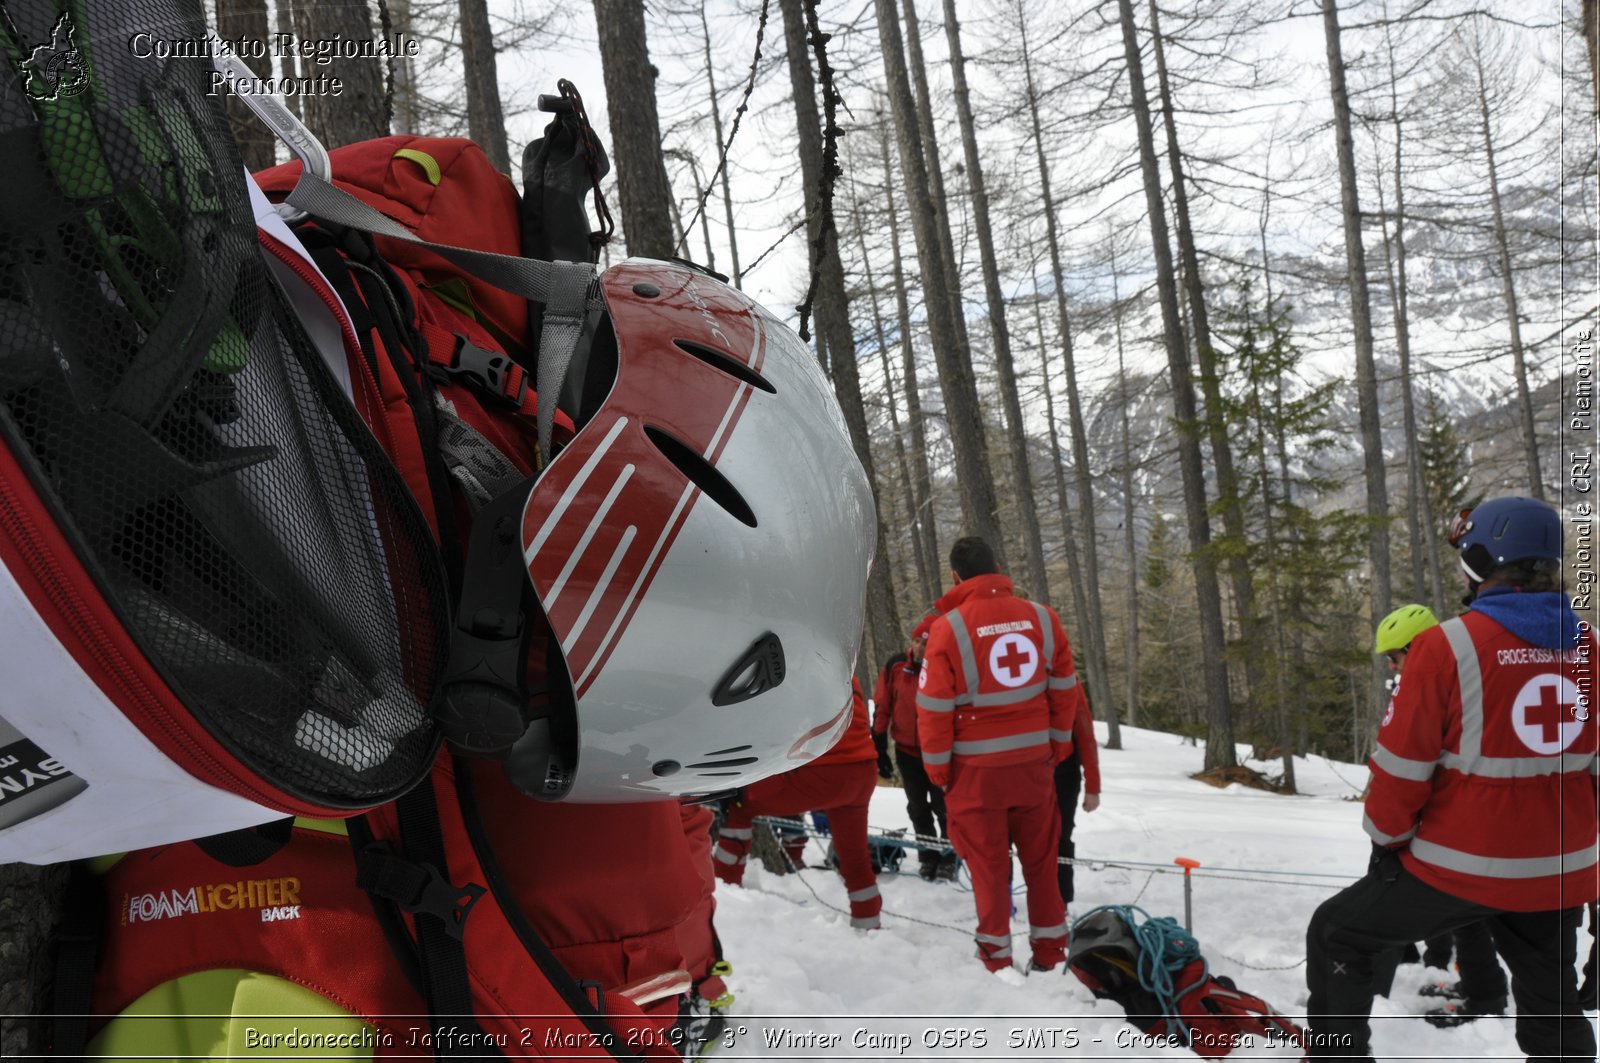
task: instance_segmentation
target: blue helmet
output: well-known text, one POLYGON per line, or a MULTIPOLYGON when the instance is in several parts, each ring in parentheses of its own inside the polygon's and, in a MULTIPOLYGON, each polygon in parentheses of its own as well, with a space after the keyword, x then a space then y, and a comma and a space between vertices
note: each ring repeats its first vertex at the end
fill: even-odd
POLYGON ((1522 560, 1541 559, 1558 561, 1562 558, 1563 542, 1561 519, 1556 510, 1546 503, 1529 497, 1513 496, 1489 500, 1457 517, 1451 528, 1450 542, 1459 549, 1462 567, 1475 582, 1483 582, 1496 567, 1522 560))

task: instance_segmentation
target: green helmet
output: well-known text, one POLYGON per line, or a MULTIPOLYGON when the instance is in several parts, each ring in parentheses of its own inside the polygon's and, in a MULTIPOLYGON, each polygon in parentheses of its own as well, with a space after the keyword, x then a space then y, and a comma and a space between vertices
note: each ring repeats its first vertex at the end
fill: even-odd
POLYGON ((1418 604, 1410 604, 1402 607, 1392 612, 1381 621, 1376 628, 1374 653, 1383 654, 1406 649, 1417 635, 1439 624, 1437 617, 1428 607, 1418 604))

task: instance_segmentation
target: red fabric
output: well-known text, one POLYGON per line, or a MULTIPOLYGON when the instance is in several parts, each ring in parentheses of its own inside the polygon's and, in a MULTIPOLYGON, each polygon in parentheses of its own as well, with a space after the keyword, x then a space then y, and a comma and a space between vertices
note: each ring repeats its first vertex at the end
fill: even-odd
POLYGON ((710 974, 711 966, 720 959, 714 921, 716 879, 712 869, 712 826, 715 817, 709 808, 699 805, 680 805, 680 813, 690 865, 696 872, 699 885, 699 899, 678 927, 678 939, 685 965, 695 982, 695 990, 704 1000, 715 1000, 727 991, 724 979, 710 974))
MULTIPOLYGON (((422 239, 512 255, 520 254, 520 218, 514 186, 497 171, 478 147, 465 139, 396 136, 350 145, 330 153, 336 185, 408 227, 422 239), (416 162, 394 154, 401 150, 423 151, 437 161, 443 174, 437 187, 416 162)), ((531 363, 527 302, 469 276, 434 253, 400 241, 377 236, 377 249, 405 283, 421 334, 431 338, 430 358, 447 357, 438 348, 458 335, 475 346, 531 363), (459 305, 463 294, 472 309, 459 305)), ((404 385, 389 357, 376 358, 377 378, 358 350, 349 353, 362 411, 437 533, 437 521, 420 441, 404 385), (378 411, 364 393, 376 389, 378 411)), ((537 437, 533 417, 507 411, 464 382, 449 380, 434 385, 453 403, 457 415, 491 441, 524 472, 531 472, 537 437)), ((259 172, 254 178, 270 198, 283 198, 300 177, 300 163, 291 162, 259 172)), ((571 431, 571 420, 559 413, 557 435, 571 431)), ((381 351, 383 343, 375 330, 365 340, 381 351)), ((523 410, 535 409, 531 386, 523 410)))
POLYGON ((872 729, 874 734, 887 734, 899 749, 913 756, 920 756, 915 699, 921 667, 921 660, 912 660, 903 654, 892 659, 879 674, 874 691, 874 713, 872 729))
POLYGON ((824 755, 816 759, 815 764, 829 764, 852 763, 859 761, 876 761, 876 749, 872 741, 866 703, 858 680, 852 678, 852 713, 850 722, 838 742, 824 755))
MULTIPOLYGON (((498 763, 463 759, 470 767, 490 845, 497 856, 517 905, 563 965, 579 979, 598 982, 608 990, 676 969, 689 970, 679 934, 706 896, 701 867, 690 850, 679 803, 673 800, 627 804, 592 805, 540 802, 513 789, 498 763), (648 888, 618 888, 624 882, 648 888)), ((676 1018, 675 998, 645 1006, 648 1014, 676 1018)))
POLYGON ((1426 778, 1406 778, 1385 766, 1389 756, 1427 765, 1462 748, 1462 697, 1456 659, 1442 627, 1422 632, 1411 645, 1399 690, 1379 734, 1379 749, 1371 760, 1372 784, 1365 808, 1372 830, 1396 839, 1417 832, 1400 856, 1407 869, 1434 888, 1496 909, 1529 912, 1575 907, 1600 895, 1600 877, 1592 860, 1567 873, 1527 877, 1495 877, 1442 867, 1411 852, 1410 844, 1429 843, 1492 859, 1538 859, 1593 850, 1597 837, 1596 785, 1589 768, 1597 748, 1595 661, 1600 659, 1593 633, 1585 633, 1579 646, 1558 664, 1550 651, 1535 649, 1483 614, 1469 611, 1462 619, 1476 649, 1483 686, 1482 756, 1493 758, 1553 758, 1556 749, 1532 749, 1520 734, 1571 737, 1560 751, 1569 761, 1568 770, 1518 778, 1491 778, 1439 764, 1426 778), (1587 721, 1574 720, 1575 705, 1561 705, 1554 689, 1545 686, 1548 704, 1516 710, 1518 695, 1540 676, 1560 673, 1591 709, 1587 721))
MULTIPOLYGON (((958 762, 945 796, 951 843, 970 869, 978 918, 978 935, 1011 939, 1011 847, 1015 845, 1026 890, 1032 958, 1043 967, 1063 962, 1066 943, 1065 909, 1056 875, 1060 819, 1055 797, 1052 764, 1042 755, 1023 765, 995 766, 958 762)), ((979 941, 985 964, 992 970, 1012 966, 1009 948, 979 941)))
POLYGON ((1014 596, 1010 579, 998 573, 964 580, 938 602, 942 615, 932 624, 919 683, 918 725, 924 764, 933 783, 944 786, 950 778, 950 756, 956 743, 1004 743, 1026 736, 1039 736, 1036 743, 962 755, 968 761, 997 766, 1030 762, 1048 747, 1055 761, 1065 760, 1073 751, 1073 731, 1083 698, 1074 670, 1069 642, 1055 611, 1014 596), (958 614, 972 644, 977 684, 968 684, 950 614, 958 614), (1007 704, 974 705, 973 697, 1013 695, 1037 688, 1037 695, 1007 704), (1051 659, 1045 660, 1046 633, 1040 630, 1039 609, 1050 627, 1051 659), (1014 666, 1010 682, 996 674, 996 667, 1014 666))
POLYGON ((1098 794, 1102 791, 1098 755, 1098 746, 1093 727, 1093 720, 1086 697, 1080 698, 1072 729, 1074 749, 1079 753, 1080 766, 1083 774, 1084 790, 1085 794, 1098 794))
POLYGON ((750 844, 748 836, 731 836, 728 831, 746 832, 756 816, 795 817, 814 809, 822 809, 828 817, 840 871, 849 894, 852 919, 876 921, 882 903, 872 868, 868 835, 868 806, 878 778, 871 760, 823 763, 820 759, 795 770, 765 779, 746 789, 742 797, 729 807, 717 845, 716 875, 727 883, 741 884, 750 844))

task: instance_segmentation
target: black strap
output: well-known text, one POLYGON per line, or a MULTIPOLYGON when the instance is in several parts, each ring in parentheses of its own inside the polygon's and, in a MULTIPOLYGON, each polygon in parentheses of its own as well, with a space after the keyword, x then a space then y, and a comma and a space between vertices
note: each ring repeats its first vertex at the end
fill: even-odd
POLYGON ((461 1033, 480 1034, 475 1017, 462 936, 472 906, 485 890, 480 886, 453 887, 438 869, 448 867, 431 778, 396 800, 404 858, 395 856, 386 843, 373 842, 357 851, 357 882, 373 896, 413 912, 416 932, 416 956, 438 1059, 483 1053, 463 1042, 487 1043, 483 1037, 461 1037, 461 1033), (415 870, 408 872, 401 865, 408 864, 415 870))
MULTIPOLYGON (((423 979, 417 947, 400 917, 398 905, 392 901, 374 896, 369 892, 368 897, 376 917, 398 966, 412 988, 419 997, 426 999, 427 992, 423 979)), ((348 839, 356 862, 358 878, 361 856, 364 850, 376 843, 366 816, 359 816, 346 821, 348 839)))
POLYGON ((235 868, 254 866, 273 856, 287 844, 292 836, 294 817, 284 817, 255 827, 245 828, 195 839, 194 844, 212 859, 235 868))
POLYGON ((457 530, 452 478, 436 446, 439 430, 435 417, 427 342, 413 324, 417 314, 404 284, 377 253, 370 235, 355 230, 329 231, 316 238, 317 228, 306 226, 300 230, 301 238, 317 248, 311 254, 349 311, 365 356, 375 368, 378 355, 372 348, 371 335, 376 332, 406 394, 418 436, 437 525, 441 552, 453 595, 459 591, 464 548, 457 530), (328 251, 322 241, 331 241, 335 249, 328 251))
POLYGON ((508 923, 545 978, 601 1045, 616 1059, 638 1061, 644 1057, 626 1051, 623 1043, 605 1019, 600 1004, 591 1001, 584 989, 560 963, 529 921, 511 890, 484 828, 471 776, 471 764, 456 756, 454 770, 459 805, 471 844, 490 889, 508 923))
POLYGON ((64 903, 56 937, 56 951, 52 1005, 52 1053, 56 1058, 79 1059, 84 1057, 89 1035, 89 1020, 92 1013, 92 987, 99 953, 106 899, 100 878, 79 862, 72 865, 65 890, 64 903))

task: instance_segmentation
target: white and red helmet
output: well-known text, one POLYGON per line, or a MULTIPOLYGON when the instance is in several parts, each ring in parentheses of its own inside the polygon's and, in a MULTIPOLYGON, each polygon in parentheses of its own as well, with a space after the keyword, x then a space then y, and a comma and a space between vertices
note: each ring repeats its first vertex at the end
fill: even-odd
POLYGON ((584 367, 591 380, 616 364, 608 391, 578 416, 579 432, 536 481, 522 511, 521 546, 536 597, 560 649, 555 671, 565 670, 570 699, 557 689, 548 728, 532 728, 507 757, 507 772, 525 791, 539 796, 596 802, 655 799, 733 789, 796 766, 828 750, 850 718, 849 684, 862 632, 865 587, 875 540, 875 508, 832 390, 814 354, 787 328, 741 292, 685 265, 634 259, 607 270, 599 281, 606 311, 584 367))

